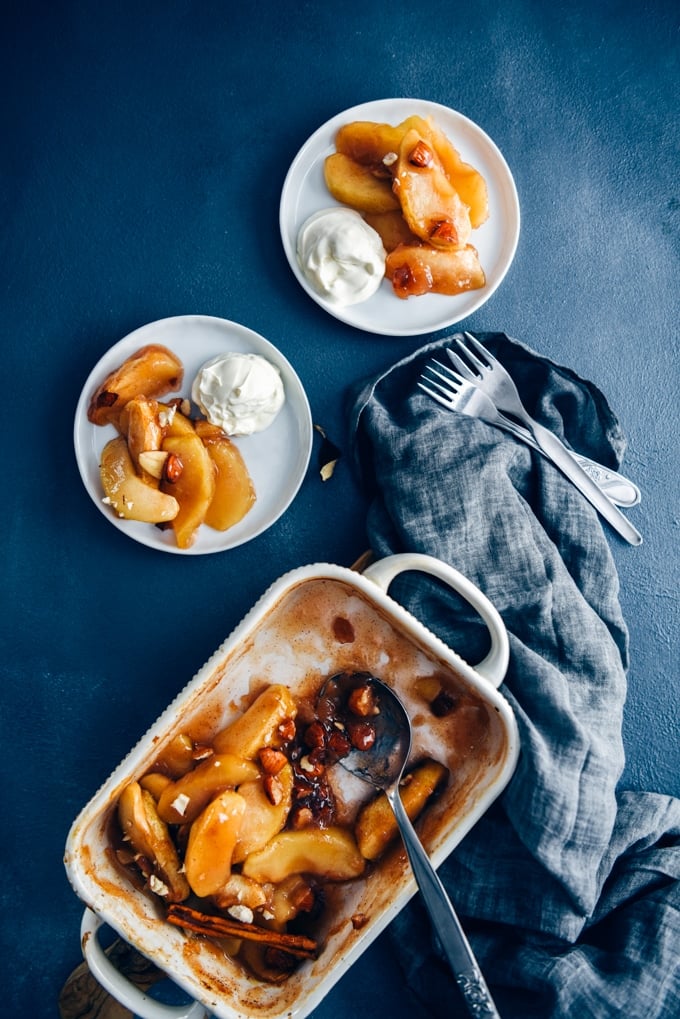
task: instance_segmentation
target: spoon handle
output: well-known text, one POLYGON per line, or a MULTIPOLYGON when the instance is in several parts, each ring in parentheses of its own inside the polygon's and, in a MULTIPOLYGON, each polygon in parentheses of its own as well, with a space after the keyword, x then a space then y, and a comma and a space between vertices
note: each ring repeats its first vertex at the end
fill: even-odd
POLYGON ((417 835, 402 803, 397 783, 385 791, 394 813, 416 881, 435 928, 440 945, 447 958, 471 1016, 477 1019, 501 1019, 450 899, 417 835))

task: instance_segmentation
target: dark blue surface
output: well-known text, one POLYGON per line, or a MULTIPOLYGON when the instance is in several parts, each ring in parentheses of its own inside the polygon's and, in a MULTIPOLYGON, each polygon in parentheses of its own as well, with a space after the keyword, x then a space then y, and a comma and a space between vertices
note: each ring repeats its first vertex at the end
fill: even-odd
MULTIPOLYGON (((678 305, 678 18, 675 4, 491 2, 431 3, 230 5, 214 2, 92 4, 65 1, 6 5, 1 37, 1 204, 5 539, 2 676, 3 818, 1 905, 4 1016, 56 1016, 59 989, 79 960, 80 907, 65 878, 61 858, 70 823, 101 782, 270 583, 287 569, 321 559, 348 565, 365 549, 365 505, 344 461, 325 486, 312 467, 293 506, 273 528, 247 546, 217 556, 184 558, 156 553, 126 539, 93 507, 80 482, 72 452, 73 413, 82 384, 103 351, 135 327, 172 314, 205 313, 237 320, 273 341, 292 362, 308 391, 314 419, 344 444, 346 386, 414 350, 425 338, 380 338, 354 330, 329 317, 299 289, 285 260, 278 233, 278 199, 287 167, 306 138, 329 117, 360 102, 395 96, 421 97, 453 107, 478 123, 500 146, 515 176, 522 210, 522 232, 515 262, 499 291, 464 326, 505 331, 593 380, 605 392, 630 441, 624 468, 643 490, 643 504, 630 515, 646 537, 640 550, 612 538, 631 643, 630 691, 625 720, 627 786, 680 794, 677 567, 679 518, 678 305)), ((317 1011, 318 1019, 364 1014, 415 1015, 384 937, 317 1011)))

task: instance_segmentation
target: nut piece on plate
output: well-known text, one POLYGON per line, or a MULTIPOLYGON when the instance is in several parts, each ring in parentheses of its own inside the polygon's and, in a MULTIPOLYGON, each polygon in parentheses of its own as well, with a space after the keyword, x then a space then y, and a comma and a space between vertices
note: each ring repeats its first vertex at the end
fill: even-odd
POLYGON ((151 523, 164 523, 172 520, 179 514, 179 501, 171 494, 160 491, 158 487, 148 483, 137 474, 129 452, 126 440, 123 436, 118 436, 108 442, 102 451, 100 466, 100 475, 105 498, 121 518, 151 523))
POLYGON ((152 344, 141 348, 108 376, 92 397, 88 410, 88 420, 97 425, 118 424, 120 413, 130 400, 143 394, 150 400, 178 390, 182 385, 184 373, 182 362, 169 350, 162 345, 152 344))

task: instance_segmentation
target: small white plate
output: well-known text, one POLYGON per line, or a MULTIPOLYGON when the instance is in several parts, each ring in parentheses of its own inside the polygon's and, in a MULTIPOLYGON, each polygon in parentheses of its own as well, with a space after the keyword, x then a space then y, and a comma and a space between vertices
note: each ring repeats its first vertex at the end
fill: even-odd
POLYGON ((211 316, 189 315, 159 320, 135 330, 108 350, 88 377, 77 405, 74 428, 75 455, 82 479, 89 494, 99 509, 115 527, 138 542, 161 551, 190 555, 214 553, 236 547, 254 538, 272 525, 290 505, 304 478, 311 454, 313 431, 309 403, 299 378, 283 355, 260 335, 237 323, 211 316), (232 351, 263 355, 280 370, 286 397, 284 406, 268 429, 254 435, 232 440, 238 445, 254 484, 257 497, 255 504, 241 521, 223 533, 202 525, 193 547, 184 550, 177 548, 172 530, 162 530, 152 524, 119 519, 104 502, 99 470, 100 454, 106 442, 117 434, 112 426, 95 426, 87 419, 87 410, 92 395, 110 372, 141 347, 151 343, 164 344, 183 361, 185 372, 183 386, 178 395, 189 397, 192 382, 201 365, 218 354, 232 351))
POLYGON ((379 334, 401 336, 430 333, 458 322, 472 314, 488 300, 503 280, 513 260, 519 238, 520 218, 518 196, 512 175, 499 149, 478 126, 458 112, 436 103, 412 99, 385 99, 356 106, 335 116, 316 131, 297 154, 285 178, 280 205, 280 227, 284 250, 292 270, 302 287, 321 307, 340 320, 357 328, 379 334), (335 151, 334 138, 340 126, 358 119, 396 125, 411 115, 431 116, 457 149, 462 159, 476 168, 485 178, 489 194, 490 216, 485 224, 473 231, 471 243, 477 248, 487 284, 481 289, 454 296, 429 294, 404 300, 396 297, 389 282, 384 280, 376 294, 363 303, 341 308, 330 304, 308 283, 297 262, 296 245, 299 228, 313 212, 340 204, 328 193, 323 174, 325 158, 335 151))

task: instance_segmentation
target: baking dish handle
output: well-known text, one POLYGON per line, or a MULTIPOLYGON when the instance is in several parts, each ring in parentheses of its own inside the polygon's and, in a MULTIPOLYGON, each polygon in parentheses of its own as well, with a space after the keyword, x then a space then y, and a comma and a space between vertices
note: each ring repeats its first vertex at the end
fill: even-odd
POLYGON ((460 595, 476 610, 487 626, 491 640, 490 650, 484 659, 472 668, 495 687, 499 687, 505 676, 509 659, 509 644, 506 628, 498 612, 489 600, 470 580, 446 563, 434 557, 418 553, 402 553, 386 557, 370 565, 363 571, 363 575, 375 583, 385 592, 398 574, 409 571, 418 571, 427 573, 443 581, 460 595))
POLYGON ((98 932, 104 921, 88 908, 84 911, 81 927, 81 944, 84 957, 92 974, 99 984, 120 1003, 142 1019, 207 1019, 209 1013, 199 1002, 193 1001, 185 1005, 175 1006, 166 1005, 151 998, 119 972, 104 951, 98 939, 98 932))

